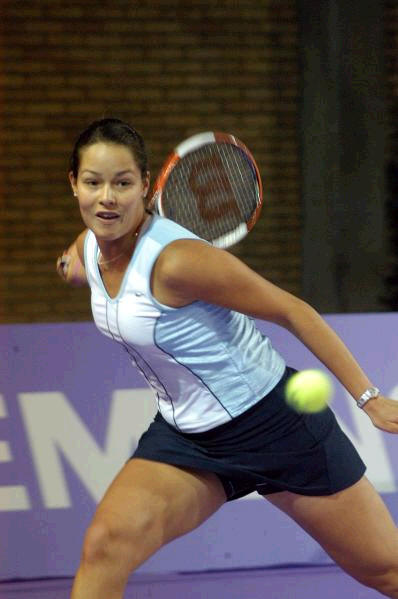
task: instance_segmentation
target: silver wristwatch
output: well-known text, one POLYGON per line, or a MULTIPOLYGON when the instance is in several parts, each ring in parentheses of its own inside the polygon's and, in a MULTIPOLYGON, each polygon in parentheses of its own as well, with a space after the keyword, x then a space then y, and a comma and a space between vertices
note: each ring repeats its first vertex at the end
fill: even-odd
POLYGON ((363 393, 357 401, 357 406, 362 409, 369 400, 373 398, 377 398, 379 396, 380 392, 378 388, 374 387, 370 387, 363 393))

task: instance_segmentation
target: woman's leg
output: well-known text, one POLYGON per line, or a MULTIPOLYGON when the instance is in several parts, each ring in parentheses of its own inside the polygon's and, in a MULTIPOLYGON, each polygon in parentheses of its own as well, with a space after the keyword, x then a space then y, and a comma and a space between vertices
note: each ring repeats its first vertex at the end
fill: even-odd
POLYGON ((349 488, 330 496, 312 497, 285 492, 277 493, 266 497, 270 502, 291 517, 318 542, 331 557, 338 564, 349 574, 365 585, 376 589, 387 597, 398 598, 398 531, 386 507, 372 485, 364 476, 359 482, 349 488))
POLYGON ((217 476, 213 474, 178 468, 166 464, 140 459, 132 459, 127 463, 113 482, 99 505, 85 538, 80 565, 73 587, 71 599, 121 599, 130 574, 156 551, 171 540, 192 530, 198 526, 218 509, 226 500, 224 489, 217 476))

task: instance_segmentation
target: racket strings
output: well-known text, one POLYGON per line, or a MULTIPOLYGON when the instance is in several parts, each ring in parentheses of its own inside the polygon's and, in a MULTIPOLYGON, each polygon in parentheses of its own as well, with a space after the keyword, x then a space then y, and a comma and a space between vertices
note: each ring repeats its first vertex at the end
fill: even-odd
POLYGON ((211 241, 224 235, 243 223, 248 222, 259 201, 259 187, 256 171, 249 158, 242 149, 232 144, 224 143, 212 143, 200 147, 186 155, 175 165, 163 191, 162 201, 167 215, 189 230, 193 230, 201 237, 211 241))

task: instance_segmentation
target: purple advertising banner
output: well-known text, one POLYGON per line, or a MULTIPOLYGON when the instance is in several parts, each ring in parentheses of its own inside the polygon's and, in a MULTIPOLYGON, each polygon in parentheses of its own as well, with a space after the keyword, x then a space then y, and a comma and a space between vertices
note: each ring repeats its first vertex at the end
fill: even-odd
MULTIPOLYGON (((84 532, 107 486, 134 449, 139 437, 155 414, 154 398, 140 374, 135 371, 119 346, 101 335, 92 323, 71 324, 13 325, 0 327, 1 351, 0 374, 0 532, 1 546, 0 579, 35 578, 73 575, 77 566, 84 532)), ((255 494, 226 505, 198 530, 166 547, 140 569, 145 572, 185 571, 266 566, 284 563, 326 563, 329 559, 310 538, 255 494)), ((332 315, 325 317, 350 348, 373 382, 386 395, 398 399, 398 353, 396 348, 397 314, 374 314, 332 315)), ((366 415, 336 381, 332 406, 342 426, 356 446, 368 467, 367 475, 395 510, 395 500, 398 487, 397 437, 375 429, 366 415)), ((297 368, 322 367, 315 358, 291 335, 280 327, 261 322, 259 326, 285 358, 287 363, 297 368)))

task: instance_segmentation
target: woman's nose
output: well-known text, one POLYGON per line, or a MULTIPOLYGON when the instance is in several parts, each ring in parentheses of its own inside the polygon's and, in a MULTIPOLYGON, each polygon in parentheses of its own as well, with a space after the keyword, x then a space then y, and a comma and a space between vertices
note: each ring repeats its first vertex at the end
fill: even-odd
POLYGON ((114 195, 112 189, 110 185, 104 185, 103 187, 101 201, 105 204, 109 205, 115 203, 114 195))

